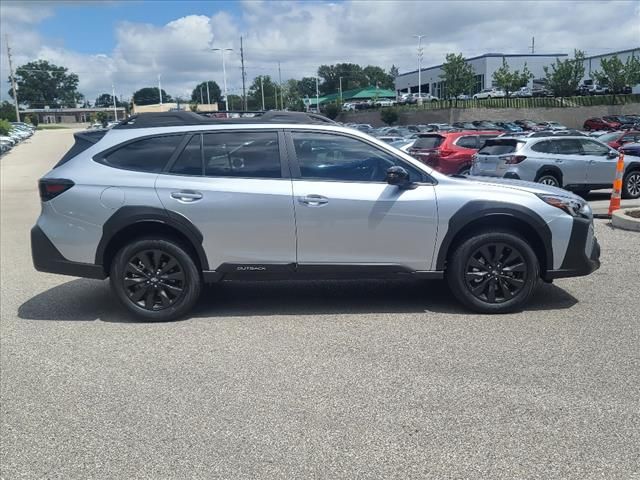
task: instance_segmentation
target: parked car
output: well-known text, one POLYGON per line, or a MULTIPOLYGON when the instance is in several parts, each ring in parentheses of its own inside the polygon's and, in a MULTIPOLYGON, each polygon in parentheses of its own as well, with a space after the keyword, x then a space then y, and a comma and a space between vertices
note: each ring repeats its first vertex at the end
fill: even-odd
POLYGON ((473 99, 485 99, 498 98, 502 98, 506 97, 506 93, 502 90, 495 88, 491 88, 487 89, 484 89, 477 93, 473 95, 473 99))
POLYGON ((619 151, 623 153, 624 153, 625 156, 631 156, 640 157, 640 142, 636 143, 628 143, 622 146, 619 151))
POLYGON ((515 120, 514 123, 519 126, 525 131, 534 131, 541 130, 544 128, 538 124, 539 123, 531 120, 524 119, 522 120, 515 120))
POLYGON ((632 131, 620 131, 610 132, 605 134, 598 137, 597 138, 600 142, 605 143, 611 147, 618 150, 624 145, 628 143, 640 142, 640 131, 632 131))
POLYGON ((345 102, 344 104, 343 102, 342 109, 344 111, 355 111, 355 104, 350 102, 345 102))
POLYGON ((622 125, 622 123, 609 117, 611 119, 608 120, 603 117, 593 117, 586 120, 583 125, 583 130, 618 130, 622 125))
POLYGON ((510 122, 498 121, 500 122, 495 122, 495 125, 506 132, 515 133, 523 132, 524 131, 522 127, 518 125, 514 122, 510 122))
POLYGON ((621 129, 633 128, 637 126, 640 126, 640 122, 635 118, 630 116, 620 115, 610 115, 608 116, 604 116, 603 119, 608 122, 619 123, 621 129))
POLYGON ((474 121, 470 122, 475 126, 476 129, 483 130, 491 130, 498 131, 505 130, 499 126, 495 123, 487 120, 481 120, 479 121, 474 121))
POLYGON ((512 96, 521 98, 525 98, 532 97, 533 93, 531 88, 524 86, 526 87, 522 87, 513 93, 512 96))
POLYGON ((532 96, 537 98, 542 97, 552 97, 554 96, 552 91, 545 87, 541 87, 543 88, 536 88, 532 89, 532 96))
POLYGON ((529 132, 525 132, 524 136, 532 138, 538 137, 555 136, 587 136, 582 132, 575 130, 566 129, 566 130, 561 129, 559 130, 541 130, 529 132))
POLYGON ((417 93, 413 93, 409 98, 408 96, 406 103, 411 104, 415 104, 417 103, 419 98, 422 98, 422 102, 435 102, 439 101, 439 98, 428 93, 423 93, 419 94, 417 93))
POLYGON ((438 132, 445 131, 443 132, 457 130, 457 128, 447 123, 431 123, 426 125, 426 127, 425 131, 433 131, 438 132))
POLYGON ((374 105, 380 107, 392 107, 392 106, 396 105, 396 101, 392 99, 382 98, 380 98, 374 102, 374 105))
POLYGON ((466 101, 471 99, 471 96, 467 94, 459 94, 456 98, 457 100, 466 101))
POLYGON ((186 315, 197 302, 203 282, 288 278, 365 277, 446 279, 454 295, 468 308, 485 313, 499 313, 522 309, 541 280, 589 274, 599 267, 600 248, 594 234, 592 213, 587 202, 572 194, 549 186, 480 179, 447 177, 372 137, 302 112, 274 112, 251 118, 207 119, 192 112, 171 112, 170 121, 167 114, 142 114, 109 130, 75 133, 76 144, 39 182, 41 213, 31 233, 32 259, 38 271, 109 280, 115 296, 128 311, 147 321, 166 321, 186 315))
POLYGON ((496 137, 503 132, 495 131, 483 131, 462 131, 419 134, 415 144, 407 151, 410 155, 434 169, 445 174, 469 174, 473 155, 483 144, 485 140, 496 137))
POLYGON ((472 122, 455 122, 451 124, 454 128, 462 130, 477 130, 476 124, 475 126, 472 122))
POLYGON ((392 143, 405 140, 405 137, 400 136, 388 135, 381 135, 383 136, 378 136, 377 139, 386 143, 392 144, 392 143))
POLYGON ((541 129, 548 130, 567 130, 568 128, 566 126, 554 121, 541 121, 543 122, 538 122, 538 125, 543 128, 541 129))
MULTIPOLYGON (((512 138, 505 137, 488 140, 475 156, 471 171, 472 175, 504 177, 541 183, 577 192, 584 197, 592 189, 611 188, 615 175, 618 152, 607 145, 589 137, 557 136, 556 137, 512 138)), ((622 194, 623 198, 640 198, 640 190, 636 186, 640 180, 640 161, 625 158, 625 168, 622 194)))
POLYGON ((416 139, 401 139, 403 140, 398 140, 390 143, 390 145, 406 153, 407 153, 409 148, 415 143, 416 139))

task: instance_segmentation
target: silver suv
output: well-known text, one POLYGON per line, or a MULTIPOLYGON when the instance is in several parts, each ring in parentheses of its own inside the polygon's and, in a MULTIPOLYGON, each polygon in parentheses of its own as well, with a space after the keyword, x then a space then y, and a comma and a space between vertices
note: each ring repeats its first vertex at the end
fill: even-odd
MULTIPOLYGON (((583 136, 549 136, 545 137, 503 137, 487 140, 482 148, 477 152, 472 164, 471 175, 492 176, 531 181, 571 190, 583 196, 593 189, 611 188, 615 177, 616 166, 619 152, 599 141, 583 136)), ((640 198, 640 157, 625 156, 622 198, 640 198)))
POLYGON ((479 312, 496 313, 521 309, 540 280, 589 274, 599 267, 600 248, 595 240, 591 210, 586 202, 571 193, 544 185, 504 180, 476 180, 443 176, 402 152, 370 136, 308 114, 270 112, 252 119, 209 119, 190 112, 139 115, 108 130, 75 134, 75 145, 39 183, 43 211, 31 233, 33 262, 37 270, 100 279, 109 278, 116 297, 132 312, 147 320, 170 320, 185 315, 198 299, 203 281, 297 278, 409 277, 427 279, 446 278, 455 296, 467 307, 479 312))

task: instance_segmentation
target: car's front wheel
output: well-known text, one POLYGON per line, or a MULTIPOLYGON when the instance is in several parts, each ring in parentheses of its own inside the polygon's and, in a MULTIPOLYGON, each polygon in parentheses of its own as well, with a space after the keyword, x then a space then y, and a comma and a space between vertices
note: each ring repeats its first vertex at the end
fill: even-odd
POLYGON ((622 197, 626 199, 635 199, 640 198, 640 170, 635 170, 627 173, 623 180, 622 197))
POLYGON ((517 234, 507 231, 490 232, 486 231, 477 233, 458 244, 449 257, 446 273, 446 277, 451 291, 462 304, 472 310, 482 313, 508 313, 519 309, 531 298, 539 279, 539 265, 538 260, 531 246, 517 234))
POLYGON ((193 260, 184 246, 172 239, 161 239, 143 238, 134 241, 120 249, 112 262, 110 274, 111 287, 117 297, 127 310, 147 321, 165 321, 174 320, 183 316, 191 309, 199 297, 201 286, 200 274, 193 260))

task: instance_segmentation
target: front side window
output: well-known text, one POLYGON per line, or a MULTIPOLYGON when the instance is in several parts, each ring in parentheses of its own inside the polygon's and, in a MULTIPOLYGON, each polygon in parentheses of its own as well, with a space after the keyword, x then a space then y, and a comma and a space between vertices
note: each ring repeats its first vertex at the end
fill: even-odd
POLYGON ((583 151, 582 147, 580 143, 577 139, 560 139, 552 141, 554 145, 558 154, 571 155, 582 155, 583 151))
POLYGON ((579 141, 582 145, 583 155, 592 155, 603 156, 609 154, 609 148, 603 145, 596 142, 589 140, 585 139, 579 141))
POLYGON ((219 133, 208 133, 203 135, 203 148, 205 175, 215 177, 282 178, 277 132, 221 132, 219 133))
POLYGON ((183 139, 183 135, 172 135, 168 136, 151 137, 129 143, 109 153, 104 157, 103 161, 108 165, 118 168, 143 172, 161 172, 183 139))
POLYGON ((424 176, 419 170, 388 153, 363 141, 348 137, 330 134, 294 132, 292 136, 302 179, 314 179, 340 181, 373 182, 385 182, 387 169, 396 165, 401 166, 408 171, 412 182, 419 182, 424 180, 424 176))

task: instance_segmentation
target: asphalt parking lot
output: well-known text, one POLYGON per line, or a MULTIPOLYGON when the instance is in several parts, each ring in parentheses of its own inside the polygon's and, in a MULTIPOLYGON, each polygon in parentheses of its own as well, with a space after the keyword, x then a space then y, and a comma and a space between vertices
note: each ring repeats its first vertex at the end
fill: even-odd
MULTIPOLYGON (((440 282, 393 281, 226 284, 207 288, 192 318, 175 323, 149 324, 134 322, 112 299, 106 282, 37 273, 30 263, 29 230, 40 213, 36 182, 73 143, 69 130, 39 131, 34 137, 1 159, 0 271, 1 283, 0 363, 1 371, 0 476, 4 479, 62 478, 389 479, 640 479, 640 235, 613 229, 602 219, 595 223, 602 249, 602 268, 592 275, 544 285, 524 312, 500 316, 474 315, 462 310, 440 282)), ((594 201, 607 201, 595 193, 594 201)))

